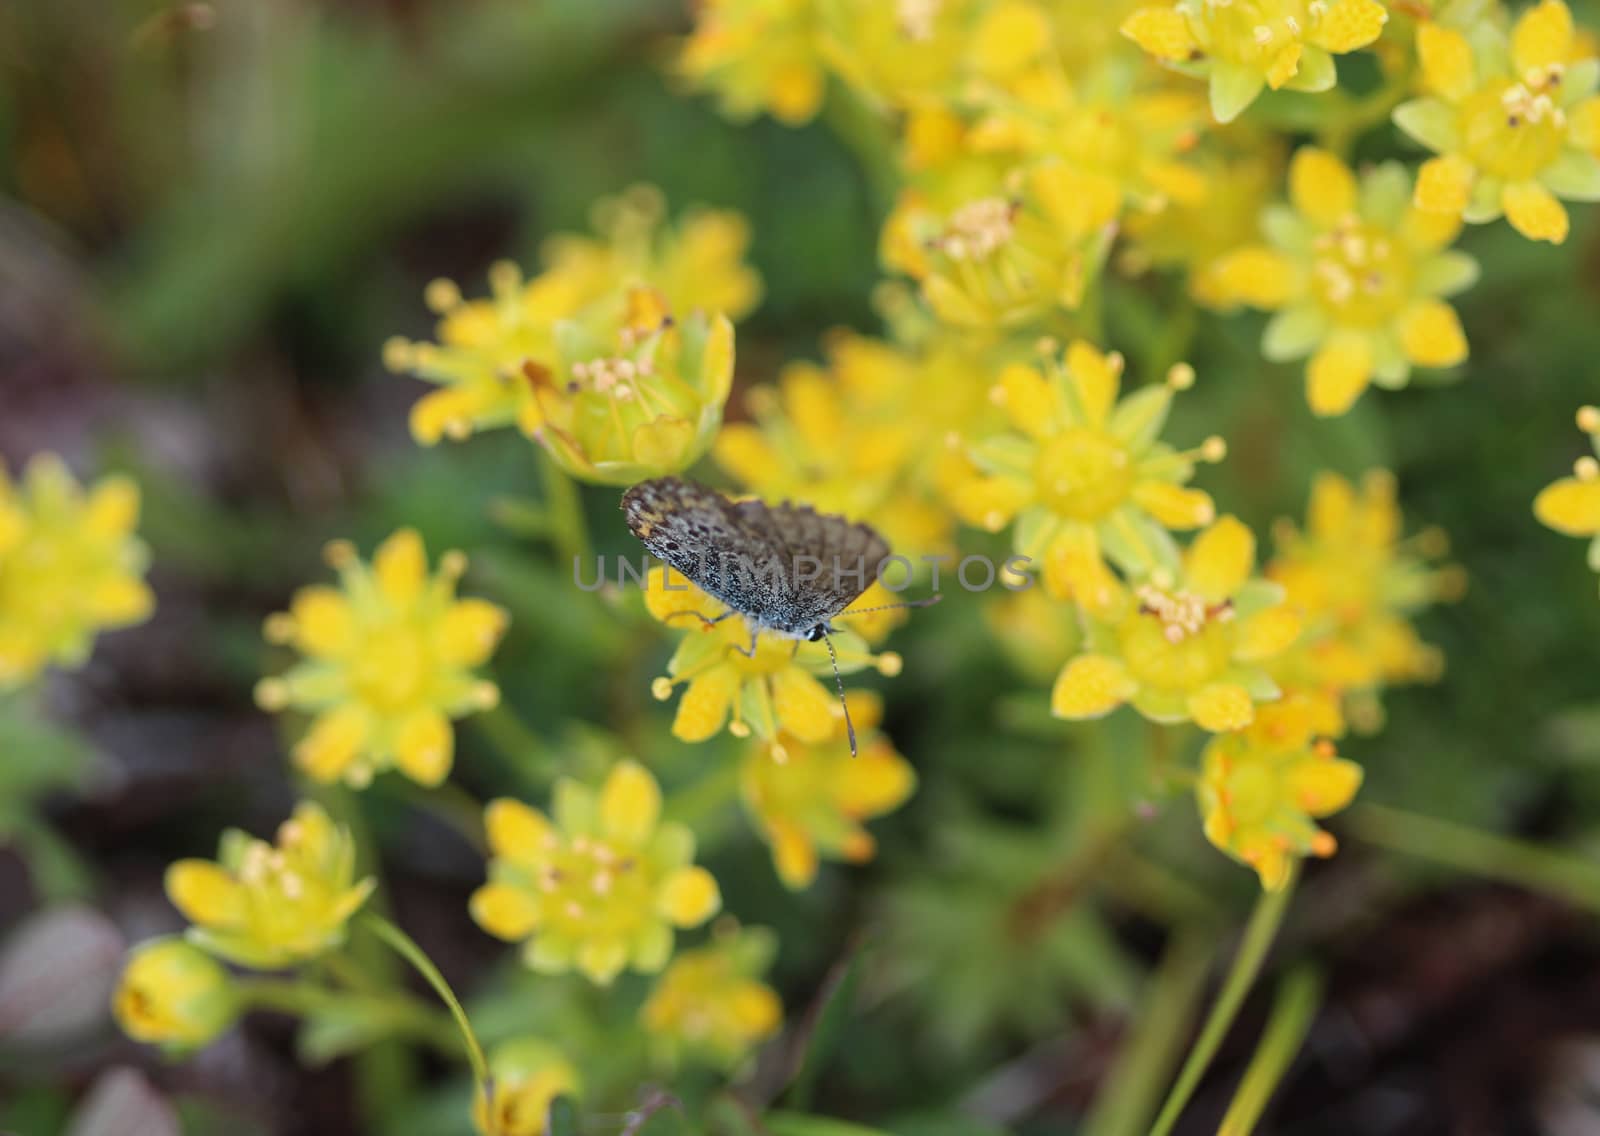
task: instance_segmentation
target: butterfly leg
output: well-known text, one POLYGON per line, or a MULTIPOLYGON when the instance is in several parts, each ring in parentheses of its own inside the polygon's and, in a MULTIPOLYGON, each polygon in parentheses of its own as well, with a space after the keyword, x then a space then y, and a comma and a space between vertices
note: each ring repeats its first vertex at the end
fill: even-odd
POLYGON ((670 613, 664 618, 664 622, 669 622, 674 618, 681 615, 693 616, 701 620, 704 629, 708 629, 733 616, 738 613, 730 609, 714 617, 710 617, 698 611, 675 611, 670 613))
POLYGON ((752 626, 750 643, 748 648, 736 646, 731 646, 731 650, 738 652, 748 658, 754 658, 757 649, 759 630, 752 626))

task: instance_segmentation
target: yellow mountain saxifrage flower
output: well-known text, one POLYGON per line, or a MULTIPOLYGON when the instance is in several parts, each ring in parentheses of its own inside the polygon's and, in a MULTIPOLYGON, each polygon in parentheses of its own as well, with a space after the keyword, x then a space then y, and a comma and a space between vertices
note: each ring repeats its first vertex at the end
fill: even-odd
POLYGON ((451 721, 498 703, 498 688, 475 673, 492 655, 508 622, 504 610, 483 600, 456 598, 455 587, 467 564, 460 552, 447 553, 430 575, 423 540, 413 529, 401 529, 379 546, 369 567, 347 541, 330 543, 326 558, 340 573, 340 588, 316 585, 297 591, 288 612, 271 616, 264 627, 268 640, 293 646, 306 657, 282 676, 263 680, 256 688, 257 704, 270 711, 292 708, 316 715, 293 753, 296 764, 316 780, 365 787, 376 773, 393 766, 420 785, 440 785, 452 766, 455 743, 451 721))
POLYGON ((902 193, 884 227, 881 252, 885 265, 916 280, 929 306, 942 321, 957 328, 993 332, 1028 324, 1058 310, 1075 310, 1102 267, 1111 242, 1121 198, 1063 162, 1051 160, 1005 174, 994 163, 967 164, 924 180, 902 193))
POLYGON ((846 331, 838 331, 827 338, 827 367, 804 362, 787 365, 775 386, 751 388, 745 399, 755 421, 725 424, 712 447, 713 459, 749 492, 768 500, 799 500, 875 527, 897 552, 916 563, 924 553, 952 553, 955 521, 937 489, 946 469, 946 437, 983 419, 989 409, 980 379, 986 354, 949 335, 938 335, 912 349, 846 331))
POLYGON ((756 1048, 776 1034, 783 1020, 782 1003, 775 991, 761 981, 777 952, 777 937, 765 928, 738 928, 719 925, 708 945, 679 954, 661 976, 640 1011, 640 1021, 669 1066, 686 1059, 700 1059, 732 1073, 745 1064, 756 1048))
POLYGON ((187 933, 191 942, 220 957, 255 969, 276 969, 312 959, 344 943, 347 921, 361 907, 377 882, 371 877, 356 881, 355 845, 348 831, 334 823, 319 805, 303 801, 279 828, 273 845, 233 828, 223 833, 217 862, 195 859, 180 860, 169 867, 165 882, 168 898, 193 925, 187 933))
POLYGON ((1534 501, 1534 514, 1544 525, 1567 535, 1591 538, 1587 560, 1593 570, 1600 572, 1600 460, 1600 408, 1585 406, 1577 412, 1578 427, 1590 437, 1596 456, 1584 456, 1575 463, 1573 475, 1556 481, 1540 492, 1534 501))
POLYGON ((964 140, 973 153, 1001 155, 1015 162, 1052 159, 1063 164, 1064 198, 1083 212, 1073 223, 1084 232, 1116 221, 1125 212, 1159 212, 1173 204, 1194 204, 1204 195, 1205 181, 1190 156, 1209 121, 1203 99, 1188 88, 1150 82, 1151 70, 1142 59, 1115 56, 1091 69, 1070 75, 1058 63, 1030 69, 1007 83, 987 85, 970 101, 977 119, 964 140))
POLYGON ((1365 477, 1359 488, 1331 472, 1320 474, 1313 485, 1304 531, 1286 520, 1274 528, 1275 555, 1266 568, 1266 576, 1284 588, 1287 601, 1301 616, 1304 631, 1294 645, 1268 667, 1282 687, 1304 695, 1320 708, 1316 732, 1337 737, 1348 723, 1364 730, 1375 729, 1381 720, 1378 692, 1393 684, 1433 680, 1443 671, 1443 658, 1437 649, 1421 641, 1408 619, 1427 604, 1458 598, 1466 583, 1461 569, 1430 562, 1445 552, 1445 534, 1429 529, 1403 541, 1394 477, 1378 470, 1365 477))
POLYGON ((1249 529, 1234 517, 1224 516, 1198 535, 1184 553, 1181 572, 1159 569, 1130 591, 1122 590, 1116 607, 1085 619, 1085 651, 1068 662, 1056 680, 1051 699, 1052 712, 1063 719, 1097 718, 1128 702, 1147 718, 1160 722, 1192 721, 1213 732, 1240 729, 1254 721, 1256 704, 1278 698, 1279 690, 1262 666, 1291 645, 1300 631, 1299 619, 1284 602, 1281 587, 1252 576, 1256 543, 1249 529))
POLYGON ((1595 93, 1600 81, 1600 61, 1575 38, 1570 11, 1560 0, 1545 0, 1522 13, 1508 37, 1490 22, 1464 33, 1435 22, 1418 25, 1417 44, 1427 96, 1396 107, 1393 120, 1401 129, 1438 155, 1422 165, 1414 194, 1417 207, 1482 224, 1505 214, 1515 229, 1529 239, 1562 243, 1570 224, 1561 200, 1600 200, 1600 100, 1595 93))
MULTIPOLYGON (((686 687, 675 714, 671 733, 683 741, 698 742, 716 735, 726 723, 734 737, 755 736, 770 742, 784 732, 805 743, 816 744, 831 740, 844 716, 837 695, 815 677, 833 673, 826 642, 805 642, 763 632, 755 641, 754 656, 746 656, 753 640, 750 626, 739 615, 713 622, 727 608, 692 585, 673 569, 650 572, 645 599, 649 613, 668 626, 686 631, 663 676, 656 679, 651 692, 664 702, 678 684, 686 687)), ((892 652, 873 654, 864 635, 887 629, 882 612, 835 620, 842 630, 831 637, 841 675, 872 667, 889 676, 899 673, 902 660, 892 652)), ((883 602, 868 589, 859 604, 865 608, 883 602)))
POLYGON ((508 941, 526 941, 524 960, 541 973, 561 973, 574 968, 599 985, 609 985, 625 967, 652 974, 663 968, 672 952, 675 928, 696 927, 717 913, 722 900, 715 880, 704 868, 693 865, 695 839, 684 825, 660 821, 661 793, 653 776, 635 761, 624 761, 614 767, 598 793, 569 779, 558 781, 554 794, 554 821, 527 805, 506 798, 492 801, 484 813, 490 848, 489 881, 472 896, 470 907, 474 920, 489 933, 508 941))
POLYGON ((823 102, 827 78, 820 52, 817 0, 704 0, 694 7, 695 26, 691 35, 681 43, 674 69, 695 88, 714 93, 724 114, 736 119, 748 119, 763 111, 789 126, 801 125, 814 117, 823 102))
POLYGON ((1277 890, 1286 884, 1293 859, 1308 855, 1331 856, 1337 847, 1333 837, 1313 822, 1342 810, 1351 802, 1362 781, 1362 769, 1354 763, 1337 757, 1331 743, 1314 739, 1315 712, 1294 697, 1277 704, 1262 707, 1255 723, 1246 729, 1213 737, 1201 756, 1202 770, 1196 789, 1206 837, 1214 846, 1255 869, 1265 890, 1277 890))
POLYGON ((742 794, 746 805, 771 848, 776 870, 786 887, 798 890, 809 886, 817 876, 819 854, 853 863, 864 863, 873 857, 877 846, 861 822, 891 812, 907 800, 915 788, 915 773, 886 737, 876 732, 882 716, 882 700, 872 692, 851 691, 848 698, 851 717, 861 741, 853 758, 842 720, 831 739, 820 743, 807 743, 781 733, 776 743, 754 743, 741 768, 742 794))
POLYGON ((685 434, 704 452, 726 397, 724 369, 731 375, 733 340, 730 319, 744 315, 760 298, 760 278, 741 261, 750 235, 744 219, 728 211, 693 211, 672 228, 663 227, 661 195, 644 186, 596 205, 597 239, 562 234, 545 242, 545 271, 527 282, 515 265, 503 262, 490 269, 491 299, 466 301, 454 283, 441 279, 428 286, 427 303, 441 315, 436 343, 414 343, 396 336, 384 348, 386 366, 440 386, 412 407, 411 433, 423 445, 467 437, 477 430, 516 425, 526 434, 551 444, 541 433, 547 422, 566 433, 556 454, 579 475, 620 484, 627 480, 613 463, 684 460, 680 452, 685 434), (595 418, 606 418, 611 433, 596 430, 595 418), (674 329, 670 316, 679 316, 685 326, 674 329))
POLYGON ((1290 208, 1271 208, 1264 214, 1263 228, 1270 244, 1239 249, 1216 266, 1215 280, 1224 298, 1277 312, 1264 333, 1261 351, 1270 360, 1283 361, 1310 356, 1306 371, 1307 397, 1317 415, 1342 415, 1372 382, 1390 389, 1406 386, 1412 367, 1452 367, 1467 358, 1467 342, 1454 309, 1443 298, 1469 287, 1479 275, 1474 259, 1447 248, 1460 229, 1457 218, 1425 212, 1409 205, 1409 176, 1398 163, 1386 163, 1357 178, 1344 163, 1327 151, 1306 147, 1296 153, 1289 171, 1290 208))
POLYGON ((540 1038, 520 1037, 500 1044, 489 1055, 490 1086, 487 1094, 475 1094, 473 1116, 476 1131, 483 1136, 546 1136, 550 1105, 560 1096, 576 1097, 580 1091, 579 1074, 557 1046, 540 1038))
POLYGON ((1106 355, 1083 341, 1074 341, 1059 359, 1054 345, 1045 343, 1038 365, 1013 364, 1003 370, 991 396, 1011 418, 1012 431, 973 443, 966 450, 975 467, 975 475, 952 489, 952 505, 965 521, 995 532, 1014 521, 1014 551, 1040 567, 1050 595, 1099 609, 1115 603, 1120 588, 1106 561, 1135 577, 1177 566, 1177 553, 1167 529, 1194 529, 1214 519, 1214 505, 1206 492, 1186 487, 1197 461, 1218 461, 1226 451, 1221 439, 1210 439, 1196 451, 1178 452, 1158 440, 1174 392, 1193 384, 1193 371, 1184 364, 1174 368, 1167 383, 1149 386, 1118 399, 1123 361, 1119 354, 1106 355))
POLYGON ((1208 79, 1212 113, 1219 123, 1231 122, 1267 88, 1315 92, 1330 89, 1337 82, 1333 56, 1350 52, 1376 41, 1389 14, 1377 0, 1179 0, 1176 4, 1140 8, 1123 24, 1123 32, 1149 54, 1177 71, 1208 79))
POLYGON ((45 454, 31 460, 20 484, 13 484, 0 467, 0 692, 27 683, 49 664, 77 667, 87 659, 97 632, 139 624, 150 616, 155 600, 142 578, 149 557, 146 548, 134 533, 139 513, 139 489, 128 477, 109 476, 85 492, 57 456, 45 454))
POLYGON ((214 958, 180 937, 163 937, 138 944, 129 953, 112 1000, 112 1013, 123 1032, 137 1041, 184 1049, 205 1045, 225 1031, 237 1017, 240 1008, 230 975, 214 958))
POLYGON ((894 108, 937 106, 953 100, 972 81, 1002 79, 1038 59, 1050 46, 1052 31, 1046 10, 1031 0, 816 0, 823 19, 822 48, 832 70, 869 99, 894 108))

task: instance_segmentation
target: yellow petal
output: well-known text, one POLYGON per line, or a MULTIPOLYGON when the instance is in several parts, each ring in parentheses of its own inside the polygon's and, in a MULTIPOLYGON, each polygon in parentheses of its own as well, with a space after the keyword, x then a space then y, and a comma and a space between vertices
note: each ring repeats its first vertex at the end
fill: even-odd
POLYGON ((1232 596, 1249 577, 1254 565, 1256 549, 1255 537, 1248 527, 1232 515, 1225 515, 1197 536, 1185 554, 1185 585, 1187 589, 1213 602, 1220 602, 1232 596))
POLYGON ((379 588, 390 601, 397 604, 411 603, 421 593, 427 574, 426 554, 421 537, 415 530, 407 528, 397 531, 381 544, 374 555, 373 570, 379 588))
POLYGON ((1195 723, 1212 732, 1223 732, 1240 729, 1250 725, 1254 716, 1254 706, 1249 694, 1243 687, 1229 683, 1217 683, 1206 687, 1187 698, 1187 709, 1195 723))
POLYGON ((755 981, 745 981, 738 986, 728 995, 727 1008, 741 1035, 753 1041, 762 1039, 776 1032, 782 1020, 782 1004, 774 991, 763 984, 755 981))
POLYGON ((1458 100, 1472 91, 1476 84, 1474 59, 1470 43, 1461 33, 1434 22, 1422 22, 1417 27, 1417 47, 1424 80, 1429 89, 1452 101, 1458 100))
POLYGON ((821 72, 814 67, 796 63, 774 67, 769 79, 768 104, 775 119, 789 126, 801 125, 813 118, 821 104, 825 88, 821 72))
POLYGON ((1059 161, 1033 167, 1029 184, 1044 213, 1069 240, 1078 240, 1110 224, 1119 214, 1124 192, 1115 178, 1108 174, 1078 168, 1059 161))
POLYGON ((1261 246, 1248 246, 1223 256, 1216 261, 1208 277, 1225 307, 1243 303, 1261 309, 1273 309, 1283 306, 1293 293, 1296 279, 1296 269, 1294 263, 1277 251, 1261 246))
POLYGON ((87 609, 97 621, 109 626, 122 626, 142 622, 154 610, 154 595, 143 581, 131 576, 116 576, 96 583, 85 597, 87 609))
POLYGON ((1300 59, 1304 49, 1300 42, 1296 41, 1287 44, 1274 56, 1265 76, 1268 86, 1274 90, 1280 89, 1298 74, 1300 59))
POLYGON ((449 720, 443 713, 431 708, 424 708, 408 715, 397 730, 395 745, 395 763, 406 776, 426 787, 435 787, 442 783, 450 771, 453 760, 454 735, 449 720))
POLYGON ((1080 719, 1101 717, 1115 709, 1139 689, 1121 661, 1107 656, 1084 654, 1071 659, 1058 676, 1052 690, 1051 711, 1054 716, 1069 719, 1080 719))
POLYGON ((1001 0, 983 16, 972 38, 969 48, 974 65, 983 74, 997 78, 1013 74, 1038 56, 1049 43, 1050 28, 1047 16, 1037 5, 1016 0, 1001 0))
POLYGON ((1475 169, 1467 159, 1457 154, 1453 154, 1428 159, 1420 167, 1413 195, 1413 202, 1417 209, 1428 213, 1458 215, 1468 206, 1476 176, 1475 169))
POLYGON ((1566 210, 1548 189, 1536 182, 1529 181, 1506 185, 1502 192, 1501 202, 1510 223, 1520 233, 1531 240, 1542 240, 1558 244, 1564 242, 1568 233, 1569 221, 1566 210))
POLYGON ((1582 100, 1568 112, 1568 137, 1573 145, 1590 154, 1600 154, 1600 97, 1592 96, 1582 100))
POLYGON ((627 760, 616 765, 607 777, 599 796, 599 813, 602 831, 606 838, 636 847, 645 844, 654 832, 659 820, 662 797, 657 781, 644 767, 635 761, 627 760))
POLYGON ((715 880, 703 867, 693 866, 676 870, 663 882, 659 898, 659 911, 676 926, 685 928, 699 925, 712 916, 721 908, 721 896, 715 880))
POLYGON ((1295 153, 1289 171, 1289 196, 1296 210, 1321 227, 1330 227, 1355 211, 1357 190, 1355 177, 1347 165, 1332 153, 1315 147, 1304 146, 1295 153))
POLYGON ((1525 11, 1515 24, 1511 44, 1512 62, 1519 75, 1529 71, 1568 63, 1572 52, 1573 24, 1570 11, 1561 0, 1544 0, 1536 6, 1525 11))
POLYGON ((539 905, 533 896, 524 890, 502 883, 491 882, 477 889, 469 899, 469 911, 474 921, 487 932, 505 941, 517 941, 527 937, 537 926, 539 919, 539 905))
POLYGON ((540 864, 548 858, 551 847, 560 840, 552 824, 542 812, 514 799, 500 798, 489 803, 485 810, 485 829, 490 850, 495 856, 524 864, 540 864))
POLYGON ((290 614, 293 620, 295 646, 305 654, 322 657, 337 656, 350 650, 356 644, 356 619, 348 601, 340 590, 324 586, 310 586, 297 591, 291 603, 290 614))
MULTIPOLYGON (((892 810, 905 801, 913 792, 916 781, 911 766, 886 744, 879 744, 862 752, 859 757, 844 767, 832 791, 839 808, 852 818, 863 818, 881 815, 892 810)), ((863 727, 857 721, 858 731, 863 727)))
POLYGON ((323 713, 314 720, 307 734, 294 748, 293 755, 296 764, 315 780, 327 783, 339 780, 356 761, 369 739, 370 719, 364 710, 356 705, 346 704, 323 713))
POLYGON ((140 509, 140 494, 137 484, 127 477, 112 476, 104 479, 92 491, 86 503, 82 524, 86 534, 109 540, 123 537, 133 530, 137 523, 140 509))
POLYGON ((1307 368, 1307 395, 1312 411, 1321 416, 1333 416, 1345 413, 1370 383, 1372 371, 1371 349, 1365 339, 1358 337, 1342 337, 1324 344, 1311 359, 1307 368))
POLYGON ((1427 367, 1447 367, 1462 362, 1468 355, 1468 345, 1457 315, 1450 305, 1438 300, 1429 300, 1416 305, 1402 317, 1400 328, 1402 347, 1407 359, 1417 365, 1427 367))
POLYGON ((712 447, 713 458, 721 468, 745 485, 764 485, 782 475, 782 463, 777 451, 760 428, 750 423, 729 423, 718 432, 712 447))
POLYGON ((1065 357, 1066 367, 1083 406, 1087 425, 1099 427, 1104 425, 1116 400, 1120 384, 1121 366, 1110 357, 1083 340, 1074 340, 1068 346, 1065 357))
POLYGON ((1541 491, 1534 501, 1534 513, 1541 522, 1554 530, 1573 536, 1593 536, 1600 533, 1600 479, 1565 478, 1556 482, 1541 491))
POLYGON ((775 868, 783 884, 792 891, 806 888, 814 881, 818 868, 818 856, 815 841, 798 826, 785 822, 772 822, 768 827, 775 868))
POLYGON ((717 665, 692 680, 681 698, 671 732, 682 741, 697 742, 712 737, 721 729, 741 682, 741 675, 731 664, 717 665))
POLYGON ((1330 472, 1320 472, 1314 481, 1307 510, 1308 524, 1313 535, 1324 538, 1345 539, 1355 519, 1356 500, 1354 488, 1348 480, 1330 472))
POLYGON ((1162 481, 1145 481, 1137 484, 1132 491, 1133 499, 1162 526, 1170 529, 1187 530, 1209 524, 1216 516, 1214 503, 1209 495, 1201 490, 1183 487, 1162 481))
POLYGON ((774 708, 780 727, 804 742, 815 743, 826 741, 834 735, 838 721, 839 705, 837 697, 812 676, 799 668, 791 666, 770 676, 774 708))
POLYGON ((1095 529, 1087 524, 1068 523, 1048 546, 1043 572, 1045 584, 1052 598, 1078 603, 1091 613, 1105 612, 1121 599, 1122 589, 1117 579, 1105 562, 1095 529))
POLYGON ((1336 758, 1316 758, 1299 762, 1289 771, 1286 788, 1298 808, 1315 818, 1327 816, 1346 807, 1354 797, 1363 779, 1361 767, 1353 762, 1336 758))
POLYGON ((1257 613, 1241 622, 1233 657, 1242 661, 1259 661, 1278 655, 1294 643, 1301 631, 1301 618, 1284 604, 1257 613))
POLYGON ((1378 38, 1387 19, 1387 10, 1376 0, 1335 0, 1324 11, 1309 37, 1310 41, 1330 52, 1340 54, 1368 45, 1378 38))
POLYGON ((454 666, 470 667, 482 664, 492 655, 509 621, 506 611, 491 603, 478 599, 465 599, 452 604, 446 611, 441 621, 436 644, 441 661, 454 666))
POLYGON ((246 900, 243 888, 229 873, 217 864, 197 859, 184 859, 170 865, 165 876, 165 889, 170 900, 189 921, 202 926, 230 926, 243 919, 246 911, 246 900))
POLYGON ((1121 25, 1120 32, 1145 51, 1159 59, 1174 61, 1188 61, 1198 53, 1199 46, 1183 13, 1174 8, 1142 8, 1132 13, 1121 25))

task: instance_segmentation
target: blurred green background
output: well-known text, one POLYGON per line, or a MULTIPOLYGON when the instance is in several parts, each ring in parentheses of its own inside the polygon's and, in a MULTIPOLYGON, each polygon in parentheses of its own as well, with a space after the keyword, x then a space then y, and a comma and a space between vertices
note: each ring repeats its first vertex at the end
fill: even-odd
MULTIPOLYGON (((159 887, 168 860, 208 852, 225 825, 266 832, 292 799, 281 737, 249 700, 253 681, 279 664, 260 641, 260 618, 322 575, 321 543, 345 535, 367 548, 402 522, 474 556, 466 590, 506 604, 514 618, 495 675, 538 745, 465 726, 457 778, 475 794, 544 798, 552 771, 597 772, 621 742, 680 787, 730 759, 731 746, 676 744, 647 692, 668 645, 570 585, 541 540, 520 532, 496 503, 539 493, 533 448, 506 433, 427 451, 410 442, 404 416, 421 385, 382 372, 379 347, 389 335, 428 336, 423 285, 449 275, 475 296, 494 259, 531 264, 548 233, 584 229, 594 199, 647 180, 672 204, 734 207, 750 219, 766 300, 738 330, 739 381, 765 381, 839 324, 871 332, 882 194, 828 126, 731 125, 664 76, 669 39, 688 27, 680 0, 231 0, 178 6, 129 0, 17 0, 0 7, 0 451, 12 469, 37 450, 59 450, 81 475, 119 467, 143 484, 159 611, 148 626, 105 638, 92 666, 47 689, 49 726, 1 738, 0 930, 67 899, 93 903, 132 940, 176 926, 159 887)), ((729 909, 781 934, 776 982, 797 1020, 853 942, 874 944, 812 1103, 896 1133, 1074 1132, 1105 1092, 1172 925, 1226 950, 1257 886, 1251 876, 1203 848, 1192 806, 1180 799, 1138 835, 1147 860, 1084 860, 1099 818, 1129 806, 1115 770, 1139 726, 1120 717, 1094 735, 1047 720, 1043 693, 1006 667, 973 603, 945 603, 897 638, 907 671, 890 685, 889 732, 920 772, 919 796, 876 828, 880 860, 791 897, 728 801, 698 820, 729 909), (1046 893, 1065 861, 1083 872, 1038 929, 1017 930, 1016 909, 1046 893)), ((1257 317, 1206 318, 1191 358, 1201 376, 1169 435, 1183 444, 1220 432, 1232 452, 1199 483, 1254 526, 1301 512, 1313 472, 1394 469, 1410 525, 1441 525, 1471 580, 1467 597, 1420 622, 1449 660, 1441 684, 1391 693, 1387 729, 1343 749, 1367 768, 1364 798, 1600 856, 1600 604, 1580 546, 1537 525, 1530 500, 1584 450, 1571 411, 1600 392, 1600 254, 1593 211, 1580 207, 1564 247, 1534 246, 1497 224, 1463 236, 1485 275, 1459 303, 1473 355, 1458 383, 1366 397, 1345 419, 1312 421, 1296 369, 1262 362, 1257 317)), ((1600 958, 1592 918, 1532 893, 1442 874, 1370 849, 1334 821, 1345 851, 1312 870, 1291 914, 1281 954, 1325 966, 1329 995, 1265 1130, 1286 1133, 1598 1132, 1553 1125, 1553 1106, 1600 1077, 1600 958)), ((9 1037, 0 996, 0 1131, 56 1132, 103 1068, 133 1063, 179 1101, 193 1133, 464 1132, 464 1082, 415 1062, 392 1100, 373 1095, 371 1062, 302 1068, 283 1023, 254 1023, 186 1065, 170 1066, 92 1022, 68 1041, 9 1037)), ((478 1004, 488 1034, 594 1018, 574 987, 547 988, 515 974, 464 911, 482 861, 391 786, 368 799, 400 918, 478 1004)), ((1109 285, 1107 339, 1135 365, 1180 284, 1156 277, 1109 285)), ((1262 987, 1180 1132, 1213 1131, 1266 1009, 1262 987)), ((632 553, 610 490, 586 490, 596 547, 632 553)))

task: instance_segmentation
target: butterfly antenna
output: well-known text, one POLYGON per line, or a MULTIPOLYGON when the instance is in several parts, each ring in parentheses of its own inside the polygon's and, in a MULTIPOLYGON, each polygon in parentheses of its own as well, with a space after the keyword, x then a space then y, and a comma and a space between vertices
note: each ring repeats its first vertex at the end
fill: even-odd
POLYGON ((942 593, 936 593, 930 596, 918 600, 879 605, 862 608, 849 609, 839 613, 835 618, 841 618, 885 610, 928 607, 934 605, 942 599, 942 593))
POLYGON ((857 740, 838 666, 836 651, 829 636, 824 634, 823 638, 828 650, 847 729, 850 750, 852 758, 857 757, 857 740))

